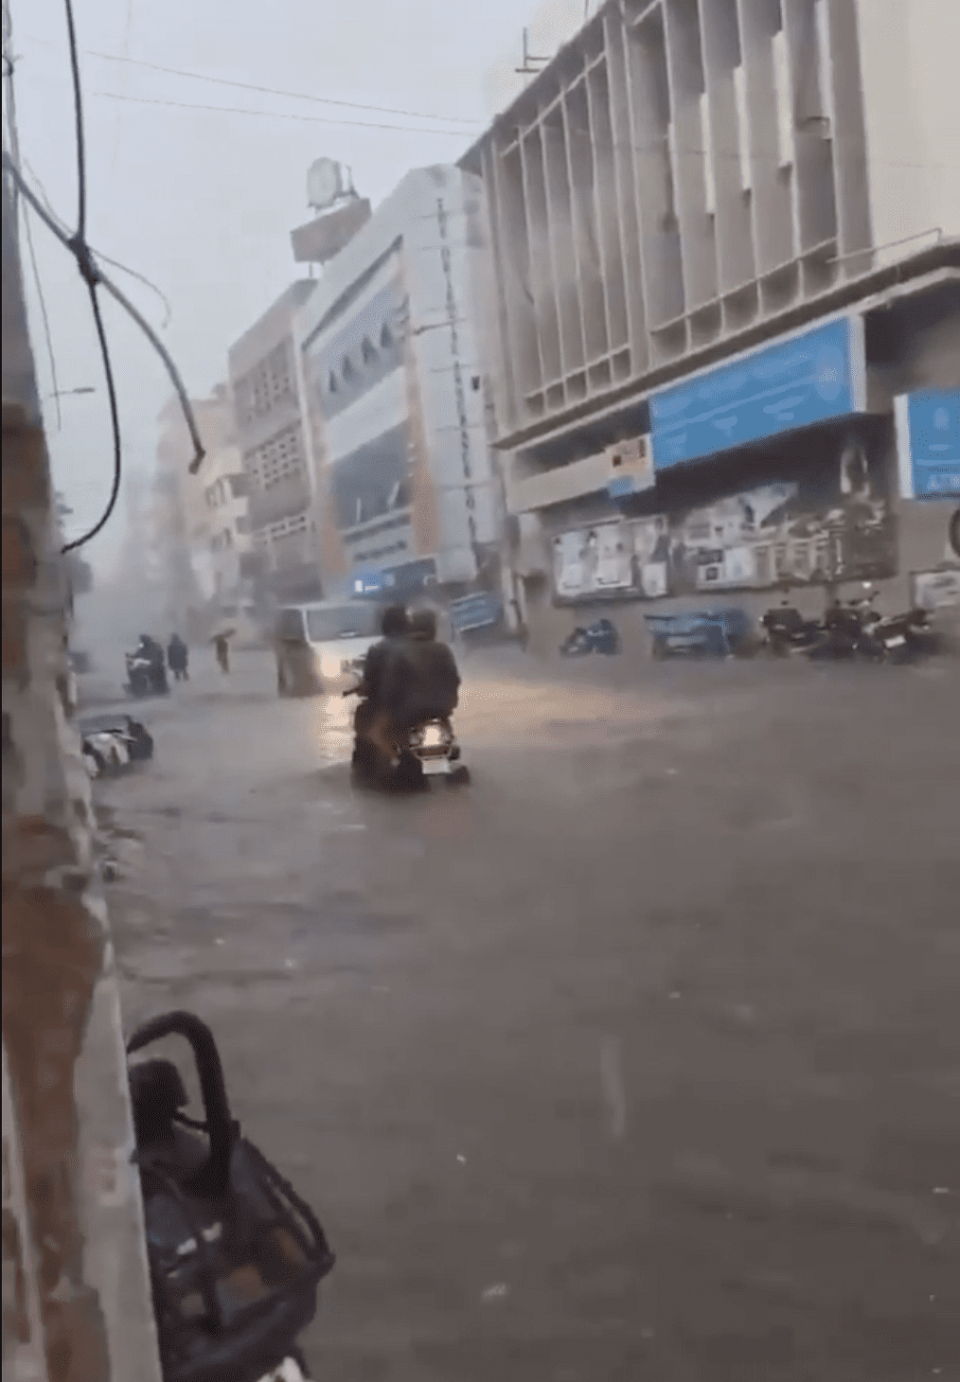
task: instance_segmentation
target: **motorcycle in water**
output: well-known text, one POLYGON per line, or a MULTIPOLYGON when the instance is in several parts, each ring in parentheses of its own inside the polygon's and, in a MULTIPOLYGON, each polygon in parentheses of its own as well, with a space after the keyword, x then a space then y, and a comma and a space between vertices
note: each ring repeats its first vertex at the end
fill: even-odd
POLYGON ((219 1054, 211 1030, 197 1017, 182 1010, 154 1018, 136 1031, 127 1044, 128 1057, 173 1034, 186 1038, 193 1050, 204 1106, 204 1119, 196 1120, 183 1113, 189 1101, 180 1072, 170 1060, 153 1058, 128 1066, 151 1278, 164 1382, 306 1382, 308 1370, 296 1340, 318 1310, 318 1285, 336 1263, 323 1230, 312 1211, 256 1147, 243 1137, 230 1112, 219 1054))
POLYGON ((930 626, 928 613, 921 609, 913 609, 904 614, 884 617, 875 612, 873 618, 865 621, 861 634, 860 652, 874 660, 902 664, 919 661, 928 656, 934 655, 939 649, 939 640, 935 631, 930 626))
POLYGON ((810 650, 821 642, 824 632, 823 626, 819 621, 805 619, 798 609, 784 600, 779 606, 768 609, 759 621, 764 631, 764 646, 774 656, 783 657, 810 650))
POLYGON ((82 736, 81 744, 84 763, 90 777, 94 779, 114 770, 119 770, 133 763, 149 761, 153 756, 154 740, 143 724, 126 715, 124 727, 100 723, 81 726, 82 736))
POLYGON ((594 653, 606 656, 617 655, 621 649, 620 638, 614 625, 607 618, 601 618, 589 626, 575 628, 559 648, 562 657, 573 657, 584 656, 594 653))
POLYGON ((864 630, 877 616, 872 603, 878 593, 865 586, 867 594, 844 603, 837 599, 828 608, 822 622, 822 637, 808 649, 808 655, 815 660, 827 659, 844 660, 869 653, 870 646, 864 635, 864 630))
MULTIPOLYGON (((396 756, 389 760, 364 732, 364 708, 368 702, 362 700, 355 718, 354 746, 351 762, 352 775, 359 785, 404 792, 421 791, 428 788, 431 780, 437 778, 452 786, 467 786, 471 779, 469 768, 462 761, 462 752, 449 719, 429 718, 406 729, 396 756)), ((357 694, 359 687, 352 687, 342 693, 345 697, 357 694)))
POLYGON ((125 654, 127 681, 124 688, 128 695, 138 698, 166 694, 169 689, 164 662, 139 649, 134 653, 125 654))

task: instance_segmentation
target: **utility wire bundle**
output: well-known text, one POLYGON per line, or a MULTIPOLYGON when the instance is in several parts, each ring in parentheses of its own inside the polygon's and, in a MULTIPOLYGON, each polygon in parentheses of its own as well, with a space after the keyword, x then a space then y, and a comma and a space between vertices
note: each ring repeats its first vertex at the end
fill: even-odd
POLYGON ((101 286, 117 301, 139 326, 162 359, 178 396, 195 453, 189 468, 193 475, 197 472, 205 454, 184 384, 172 358, 154 330, 121 290, 101 271, 86 238, 87 211, 85 143, 81 85, 72 0, 64 0, 65 6, 73 87, 78 188, 77 225, 72 235, 62 227, 29 186, 15 158, 3 152, 3 167, 30 208, 73 256, 88 290, 95 327, 103 363, 110 409, 114 449, 113 479, 108 502, 99 520, 83 536, 66 544, 61 551, 65 554, 86 544, 103 529, 113 513, 119 493, 122 473, 122 447, 115 381, 98 291, 101 286))

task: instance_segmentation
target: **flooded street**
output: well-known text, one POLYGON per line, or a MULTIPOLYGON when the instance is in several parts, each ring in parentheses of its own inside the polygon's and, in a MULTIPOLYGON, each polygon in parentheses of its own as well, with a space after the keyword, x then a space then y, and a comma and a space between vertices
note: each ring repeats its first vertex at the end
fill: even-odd
POLYGON ((960 761, 957 670, 752 664, 654 667, 616 690, 592 684, 588 666, 563 685, 494 664, 468 663, 458 727, 474 785, 402 801, 356 794, 348 773, 350 702, 278 701, 269 658, 247 654, 227 680, 205 669, 165 700, 135 710, 156 737, 155 761, 98 789, 122 873, 109 890, 127 1027, 159 1011, 185 1006, 209 1021, 220 1043, 235 1117, 319 1213, 339 1259, 304 1345, 315 1376, 335 1382, 906 1382, 960 1378, 960 1007, 957 1003, 960 761))

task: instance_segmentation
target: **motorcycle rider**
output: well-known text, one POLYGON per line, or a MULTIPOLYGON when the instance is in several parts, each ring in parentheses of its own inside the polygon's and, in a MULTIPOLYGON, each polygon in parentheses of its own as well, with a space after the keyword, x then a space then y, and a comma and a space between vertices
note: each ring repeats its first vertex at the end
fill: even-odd
POLYGON ((147 663, 149 681, 155 693, 164 694, 168 688, 166 670, 166 662, 164 648, 150 635, 142 634, 134 655, 135 659, 142 659, 147 663))
POLYGON ((430 721, 439 721, 449 730, 450 717, 458 704, 461 679, 453 653, 447 645, 437 639, 437 617, 433 610, 424 609, 414 613, 409 622, 409 633, 402 656, 390 665, 390 678, 385 687, 385 699, 393 719, 392 729, 395 742, 401 742, 404 734, 430 721))
POLYGON ((391 662, 402 650, 402 644, 410 631, 406 606, 394 605, 385 609, 381 623, 382 639, 367 652, 363 677, 355 692, 361 698, 354 717, 355 743, 354 768, 374 770, 379 763, 392 761, 395 755, 396 736, 393 732, 393 719, 383 697, 384 681, 391 662))

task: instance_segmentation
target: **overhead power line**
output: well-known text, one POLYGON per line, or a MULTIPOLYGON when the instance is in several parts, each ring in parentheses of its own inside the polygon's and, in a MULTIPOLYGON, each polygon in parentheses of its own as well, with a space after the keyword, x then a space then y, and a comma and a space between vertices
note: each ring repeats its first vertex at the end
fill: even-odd
POLYGON ((114 92, 94 91, 91 95, 109 99, 140 104, 206 111, 320 124, 336 127, 350 127, 375 130, 400 130, 413 133, 452 136, 462 140, 467 135, 465 131, 450 129, 427 128, 393 123, 343 120, 292 113, 227 107, 157 98, 138 97, 114 92))
MULTIPOLYGON (((96 258, 118 269, 141 282, 158 297, 164 308, 164 319, 161 325, 165 330, 169 325, 173 315, 170 302, 163 290, 144 274, 113 258, 101 250, 91 247, 96 258)), ((32 179, 47 211, 54 220, 63 227, 40 178, 26 157, 20 159, 14 150, 14 158, 20 168, 28 173, 32 179)), ((29 220, 25 217, 25 225, 29 227, 29 220)))
MULTIPOLYGON (((84 49, 84 55, 111 62, 132 65, 167 74, 208 83, 324 105, 458 125, 475 129, 486 124, 483 120, 396 108, 267 86, 159 64, 118 54, 84 49)), ((59 46, 51 40, 31 36, 29 41, 48 46, 59 46)))
POLYGON ((483 122, 466 118, 434 114, 316 95, 312 93, 296 92, 163 65, 144 60, 92 50, 85 50, 85 54, 107 61, 131 64, 155 71, 224 86, 305 101, 354 109, 476 127, 483 122))
POLYGON ((82 98, 74 23, 72 0, 64 0, 70 46, 73 85, 78 184, 78 228, 72 235, 60 225, 56 216, 47 209, 26 182, 20 169, 8 152, 3 152, 2 165, 24 199, 52 233, 71 253, 87 287, 103 364, 111 417, 114 448, 113 478, 108 502, 98 521, 79 538, 65 544, 61 550, 64 554, 85 545, 104 528, 114 510, 120 490, 122 470, 122 445, 115 380, 97 289, 102 285, 138 324, 164 362, 176 390, 195 451, 190 471, 196 472, 203 458, 204 452, 191 405, 181 378, 169 353, 149 324, 127 298, 101 271, 85 238, 86 212, 86 174, 82 98))

